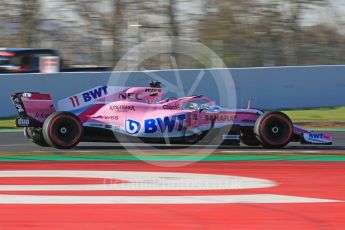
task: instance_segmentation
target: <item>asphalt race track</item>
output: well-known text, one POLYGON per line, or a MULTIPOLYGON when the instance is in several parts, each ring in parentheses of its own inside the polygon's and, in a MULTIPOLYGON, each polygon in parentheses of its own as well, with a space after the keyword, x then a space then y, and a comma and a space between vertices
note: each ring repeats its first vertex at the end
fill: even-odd
MULTIPOLYGON (((0 152, 14 152, 12 153, 19 152, 66 152, 66 150, 59 150, 52 148, 41 147, 34 144, 29 140, 25 138, 22 132, 2 132, 0 135, 0 152)), ((296 143, 292 143, 285 148, 281 150, 275 150, 275 152, 287 152, 291 151, 296 152, 301 152, 305 151, 307 153, 311 151, 338 151, 345 150, 345 131, 335 131, 337 132, 332 132, 334 139, 333 145, 329 146, 315 145, 303 145, 296 143)), ((132 150, 132 144, 106 143, 80 143, 76 148, 71 150, 67 150, 67 152, 91 152, 95 153, 100 152, 102 153, 107 152, 123 151, 125 149, 132 150)), ((223 146, 218 149, 224 152, 230 151, 235 153, 239 151, 251 152, 268 151, 261 148, 255 148, 243 146, 238 147, 236 146, 223 146)), ((179 146, 153 145, 153 147, 148 147, 145 145, 141 148, 149 150, 158 150, 163 153, 166 151, 170 153, 173 148, 179 149, 185 146, 179 146)), ((206 146, 196 146, 192 147, 192 149, 202 149, 209 148, 206 146)))
POLYGON ((51 148, 37 146, 23 136, 22 132, 0 132, 0 229, 13 230, 30 230, 129 229, 166 229, 170 230, 183 229, 263 229, 267 230, 280 229, 345 229, 345 132, 334 132, 334 145, 328 146, 292 144, 281 150, 268 150, 261 148, 250 148, 242 146, 214 148, 206 146, 171 146, 141 146, 140 153, 142 158, 138 158, 138 147, 132 144, 96 143, 83 143, 71 150, 58 150, 51 148), (194 154, 209 149, 216 151, 202 159, 194 154))

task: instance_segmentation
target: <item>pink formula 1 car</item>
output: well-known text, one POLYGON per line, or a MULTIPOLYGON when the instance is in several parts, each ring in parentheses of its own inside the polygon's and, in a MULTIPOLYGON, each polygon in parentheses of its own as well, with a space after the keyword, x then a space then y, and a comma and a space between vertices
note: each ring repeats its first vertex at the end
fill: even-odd
POLYGON ((238 145, 240 141, 249 146, 257 146, 261 145, 268 148, 282 148, 292 141, 307 144, 332 144, 332 135, 308 131, 292 124, 288 116, 280 112, 269 112, 265 113, 256 109, 229 109, 223 108, 205 96, 194 96, 162 99, 163 93, 159 82, 152 82, 149 87, 127 87, 99 86, 58 101, 55 106, 49 94, 33 93, 17 93, 12 96, 12 100, 19 114, 16 123, 18 127, 24 127, 25 135, 35 143, 42 146, 52 146, 57 148, 66 149, 74 147, 81 141, 106 142, 124 142, 139 141, 151 143, 201 143, 211 144, 213 143, 238 145))

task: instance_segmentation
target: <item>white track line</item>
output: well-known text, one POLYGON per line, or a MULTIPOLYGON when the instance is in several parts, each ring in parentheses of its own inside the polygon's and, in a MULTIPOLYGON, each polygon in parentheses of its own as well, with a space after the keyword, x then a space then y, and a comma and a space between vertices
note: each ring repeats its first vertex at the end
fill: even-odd
POLYGON ((133 190, 210 190, 233 189, 265 188, 268 187, 277 186, 276 182, 270 180, 258 178, 235 176, 208 174, 188 173, 153 172, 129 171, 110 171, 58 170, 22 170, 18 171, 0 171, 0 177, 20 177, 24 178, 29 177, 43 177, 48 179, 51 177, 59 177, 96 178, 100 178, 104 179, 104 184, 78 185, 0 185, 0 191, 70 191, 81 190, 85 191, 100 190, 120 190, 124 191, 133 190), (113 178, 125 181, 129 181, 129 183, 112 183, 113 178))
POLYGON ((243 203, 314 203, 343 202, 337 200, 312 198, 304 197, 269 194, 255 194, 253 195, 217 195, 195 196, 50 196, 28 195, 0 195, 0 204, 221 204, 228 203, 226 204, 243 203))
POLYGON ((223 203, 227 204, 236 203, 312 203, 335 202, 344 202, 336 200, 274 194, 224 195, 204 195, 176 196, 172 195, 168 196, 73 196, 65 195, 57 196, 45 195, 44 193, 48 191, 66 191, 79 190, 88 191, 91 195, 93 190, 120 190, 124 191, 133 190, 139 191, 148 190, 166 190, 170 191, 177 190, 203 190, 234 189, 263 188, 277 186, 276 182, 270 180, 257 178, 225 175, 189 173, 155 172, 129 171, 100 171, 68 170, 21 170, 19 171, 0 171, 0 177, 21 177, 24 179, 28 177, 44 177, 47 179, 54 177, 104 178, 103 184, 81 185, 0 185, 0 191, 39 191, 40 195, 14 195, 0 194, 0 204, 212 204, 223 203), (112 179, 117 181, 120 179, 125 183, 112 183, 112 179))

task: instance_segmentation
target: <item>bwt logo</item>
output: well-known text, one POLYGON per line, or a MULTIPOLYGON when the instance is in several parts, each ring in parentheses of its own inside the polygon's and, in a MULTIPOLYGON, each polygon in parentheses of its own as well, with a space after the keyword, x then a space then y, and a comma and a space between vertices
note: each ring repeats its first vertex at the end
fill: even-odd
POLYGON ((184 122, 186 118, 186 115, 184 114, 180 115, 175 115, 171 117, 164 117, 164 119, 159 118, 151 119, 147 119, 144 121, 145 127, 145 133, 154 133, 158 131, 158 126, 161 132, 163 133, 167 131, 170 132, 172 132, 176 124, 177 124, 177 131, 181 131, 183 128, 184 122))
MULTIPOLYGON (((180 131, 184 128, 184 123, 185 119, 186 121, 186 116, 187 115, 184 114, 180 115, 176 115, 169 117, 167 116, 162 119, 163 118, 148 119, 144 120, 144 133, 151 133, 162 132, 160 133, 168 132, 172 132, 176 127, 177 131, 180 131)), ((141 130, 141 126, 140 122, 131 119, 127 119, 125 123, 125 128, 127 133, 132 134, 136 134, 141 130)))
POLYGON ((97 99, 103 96, 108 94, 107 90, 107 86, 102 86, 104 87, 101 87, 94 89, 82 94, 84 101, 84 102, 88 102, 94 99, 97 99))
POLYGON ((140 122, 130 119, 126 119, 125 124, 125 128, 126 132, 133 135, 136 134, 140 131, 141 127, 141 126, 140 122))
POLYGON ((309 136, 310 139, 323 139, 323 134, 319 133, 320 134, 316 133, 310 133, 309 136))

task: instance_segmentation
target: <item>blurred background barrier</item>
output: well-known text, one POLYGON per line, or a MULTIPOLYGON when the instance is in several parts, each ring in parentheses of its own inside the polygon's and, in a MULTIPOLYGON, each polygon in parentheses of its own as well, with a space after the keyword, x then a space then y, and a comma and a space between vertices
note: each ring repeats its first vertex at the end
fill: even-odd
MULTIPOLYGON (((158 39, 154 45, 154 50, 158 52, 162 50, 162 45, 171 46, 169 51, 158 54, 141 62, 137 70, 163 69, 159 71, 147 72, 131 72, 127 85, 147 85, 150 80, 150 73, 155 73, 163 79, 168 79, 176 82, 174 69, 179 69, 185 91, 198 79, 200 71, 204 72, 203 79, 193 94, 204 94, 216 100, 220 100, 216 84, 212 80, 212 73, 217 75, 230 70, 236 86, 227 90, 236 90, 238 107, 245 107, 249 99, 254 107, 265 109, 327 107, 344 105, 345 71, 345 21, 345 1, 335 0, 275 0, 267 1, 257 0, 249 1, 227 0, 178 0, 156 1, 118 0, 2 0, 0 6, 0 17, 3 26, 0 27, 0 46, 8 49, 0 48, 0 72, 24 72, 28 74, 0 74, 0 117, 14 116, 15 112, 9 98, 12 93, 20 91, 36 91, 50 93, 57 100, 95 86, 106 84, 111 74, 115 79, 122 79, 126 74, 105 72, 117 64, 122 71, 147 54, 147 50, 137 48, 151 38, 174 37, 173 43, 164 44, 158 39), (203 44, 215 53, 201 60, 176 51, 184 48, 183 43, 187 41, 203 44), (39 71, 38 59, 47 55, 59 57, 60 61, 58 70, 66 73, 32 74, 39 71), (231 69, 221 69, 204 70, 210 67, 236 67, 231 69), (30 51, 12 49, 20 47, 34 49, 30 51), (225 65, 214 61, 218 56, 225 65), (133 53, 126 60, 122 58, 129 53, 133 53), (31 55, 22 53, 31 52, 31 55)), ((171 92, 166 96, 177 96, 171 92)))
MULTIPOLYGON (((0 17, 2 24, 0 28, 0 47, 18 47, 45 48, 58 50, 66 65, 83 65, 112 66, 130 49, 134 46, 153 37, 166 36, 182 37, 201 42, 216 52, 228 67, 292 66, 323 65, 345 64, 345 36, 345 2, 340 0, 221 0, 161 0, 157 1, 147 0, 104 0, 100 1, 88 0, 2 0, 0 6, 0 17)), ((170 68, 170 53, 144 63, 145 69, 170 68)), ((176 55, 177 62, 180 70, 200 67, 192 59, 187 59, 182 55, 176 55)))
MULTIPOLYGON (((151 76, 157 76, 159 78, 176 84, 176 71, 178 72, 186 92, 197 79, 201 71, 203 71, 202 78, 199 84, 193 94, 197 95, 202 94, 206 95, 212 99, 219 101, 219 93, 212 76, 216 76, 215 79, 223 72, 230 71, 236 88, 227 89, 230 90, 236 90, 237 98, 237 107, 245 107, 250 99, 252 107, 263 109, 291 109, 321 107, 332 107, 345 105, 345 66, 311 66, 309 67, 272 67, 250 68, 213 69, 183 70, 169 70, 122 72, 94 72, 72 73, 32 74, 6 74, 0 75, 0 117, 7 117, 16 115, 16 112, 10 100, 10 95, 16 92, 34 92, 49 93, 55 101, 99 85, 113 84, 120 83, 129 86, 148 86, 149 81, 154 80, 151 76)), ((177 96, 173 92, 169 92, 166 96, 177 96)))

